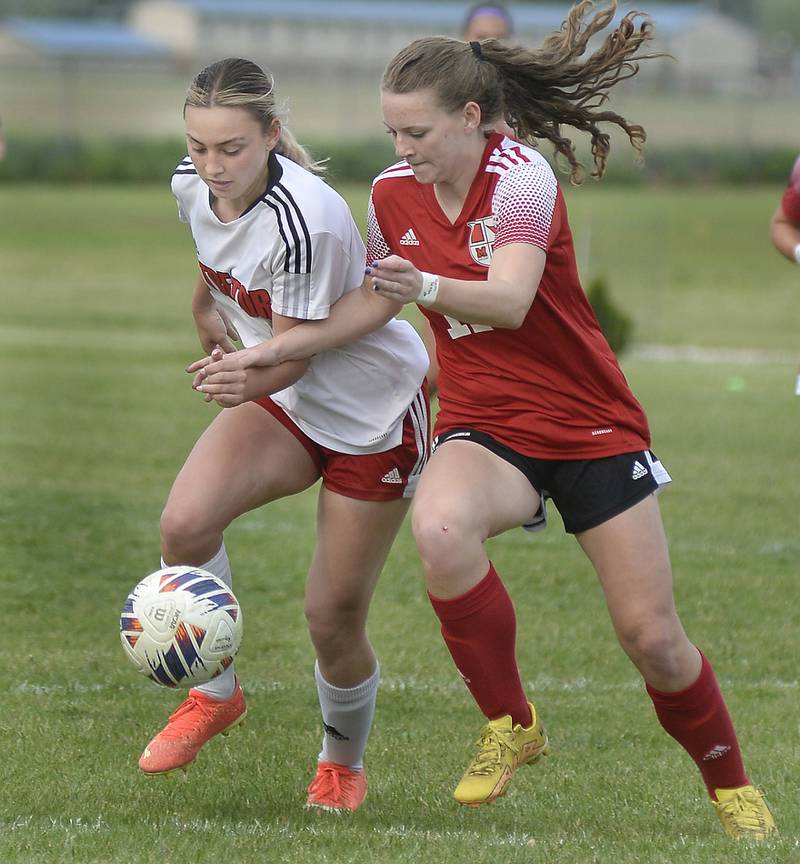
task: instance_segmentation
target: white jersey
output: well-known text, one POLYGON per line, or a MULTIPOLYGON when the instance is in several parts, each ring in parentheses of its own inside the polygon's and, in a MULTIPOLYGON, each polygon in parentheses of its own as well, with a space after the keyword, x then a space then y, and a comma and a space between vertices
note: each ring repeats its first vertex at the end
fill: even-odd
MULTIPOLYGON (((290 160, 272 153, 269 158, 269 179, 265 191, 238 219, 223 223, 212 210, 210 190, 197 173, 189 156, 177 168, 171 182, 181 220, 190 225, 201 272, 216 303, 238 332, 245 347, 253 346, 272 338, 272 312, 289 318, 326 319, 334 302, 363 283, 366 252, 345 200, 322 180, 290 160)), ((351 454, 382 452, 401 443, 403 419, 426 374, 429 360, 423 344, 410 323, 394 319, 380 329, 345 346, 315 355, 302 379, 271 397, 313 441, 334 450, 351 454)))

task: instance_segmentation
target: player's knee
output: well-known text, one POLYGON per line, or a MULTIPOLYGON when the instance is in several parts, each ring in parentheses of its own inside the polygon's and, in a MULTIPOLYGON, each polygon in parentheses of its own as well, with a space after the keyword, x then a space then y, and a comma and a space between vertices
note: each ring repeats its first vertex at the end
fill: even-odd
POLYGON ((336 656, 344 650, 365 631, 365 613, 359 604, 344 603, 336 604, 327 603, 323 604, 307 603, 304 610, 308 631, 315 648, 320 656, 336 656))
POLYGON ((665 616, 637 621, 632 621, 618 630, 619 641, 628 656, 646 678, 669 679, 680 675, 684 654, 684 645, 685 639, 680 628, 675 627, 670 617, 665 616))
POLYGON ((198 515, 185 508, 168 504, 161 515, 160 528, 162 554, 164 558, 172 563, 193 563, 197 550, 206 546, 206 539, 210 532, 209 528, 198 515))
POLYGON ((447 514, 442 511, 428 511, 423 508, 416 508, 412 515, 412 532, 421 557, 427 569, 436 572, 451 569, 460 570, 463 552, 470 544, 472 533, 468 524, 456 513, 447 514))

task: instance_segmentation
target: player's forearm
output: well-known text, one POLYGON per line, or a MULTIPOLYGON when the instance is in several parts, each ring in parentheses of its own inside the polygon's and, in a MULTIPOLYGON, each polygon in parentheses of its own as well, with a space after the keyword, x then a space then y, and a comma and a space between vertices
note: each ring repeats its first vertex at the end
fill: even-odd
POLYGON ((202 277, 202 275, 198 275, 193 292, 191 305, 193 313, 204 313, 210 311, 214 305, 214 301, 209 289, 202 277))
POLYGON ((374 294, 369 287, 363 286, 350 292, 335 303, 328 318, 323 320, 307 321, 275 336, 270 342, 270 349, 274 354, 275 362, 282 363, 311 357, 320 352, 342 346, 380 328, 393 318, 401 308, 401 304, 390 301, 374 294))
POLYGON ((308 366, 308 362, 303 360, 285 362, 278 366, 269 366, 265 367, 259 366, 252 367, 247 370, 246 394, 248 399, 255 399, 264 397, 280 391, 297 382, 304 374, 308 366))
POLYGON ((536 293, 503 280, 491 279, 484 281, 467 281, 440 277, 439 290, 436 300, 430 307, 441 314, 452 317, 463 323, 482 325, 504 329, 518 329, 525 320, 536 293))
POLYGON ((773 223, 771 230, 771 238, 774 246, 782 255, 791 261, 796 263, 800 263, 800 231, 792 225, 788 223, 773 223))
POLYGON ((463 280, 417 269, 409 260, 393 254, 373 263, 366 269, 374 281, 375 289, 385 297, 405 303, 413 302, 460 322, 504 329, 517 329, 523 324, 534 300, 546 261, 546 251, 530 244, 511 243, 498 250, 485 280, 463 280))
POLYGON ((800 263, 800 225, 789 219, 785 213, 782 206, 779 206, 772 218, 770 225, 770 238, 776 249, 785 257, 791 261, 800 263))

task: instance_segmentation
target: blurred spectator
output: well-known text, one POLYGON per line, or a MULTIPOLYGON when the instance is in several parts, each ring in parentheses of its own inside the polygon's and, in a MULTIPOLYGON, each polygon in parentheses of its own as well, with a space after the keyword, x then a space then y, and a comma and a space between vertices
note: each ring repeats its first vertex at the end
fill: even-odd
POLYGON ((464 41, 470 41, 490 38, 505 39, 513 35, 513 23, 510 12, 503 3, 475 3, 469 9, 466 14, 462 31, 464 41))
POLYGON ((2 127, 2 123, 0 120, 0 161, 4 160, 6 153, 6 142, 4 132, 2 127))

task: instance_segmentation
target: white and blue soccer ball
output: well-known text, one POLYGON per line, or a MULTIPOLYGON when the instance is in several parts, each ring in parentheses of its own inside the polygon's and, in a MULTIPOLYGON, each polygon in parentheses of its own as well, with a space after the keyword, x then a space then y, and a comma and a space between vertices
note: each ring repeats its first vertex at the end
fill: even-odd
POLYGON ((138 670, 159 684, 169 687, 191 687, 208 682, 231 665, 241 643, 243 628, 241 608, 232 591, 222 580, 205 570, 189 566, 166 567, 149 575, 138 583, 127 597, 120 616, 120 637, 127 656, 138 670))

